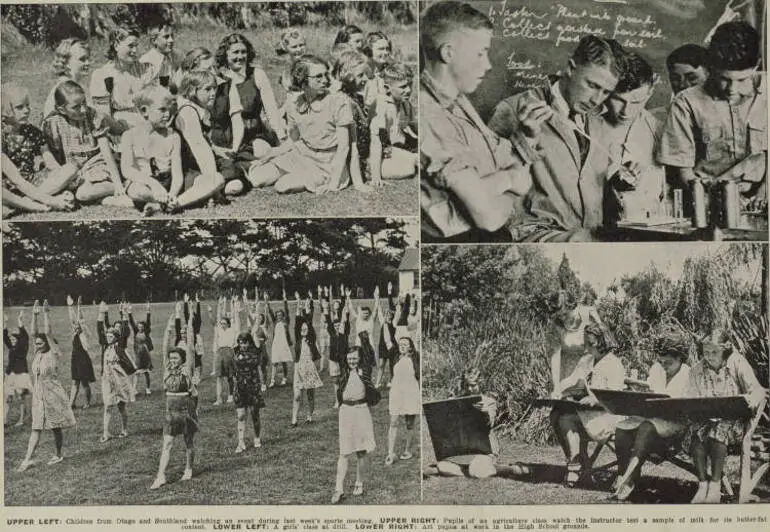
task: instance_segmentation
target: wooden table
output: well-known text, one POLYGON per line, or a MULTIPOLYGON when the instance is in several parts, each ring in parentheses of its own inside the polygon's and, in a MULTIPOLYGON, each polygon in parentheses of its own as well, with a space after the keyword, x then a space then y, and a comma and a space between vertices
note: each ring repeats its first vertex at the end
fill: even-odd
POLYGON ((615 227, 605 227, 597 229, 596 235, 600 241, 626 241, 637 242, 662 241, 768 241, 768 230, 744 229, 693 228, 690 222, 678 222, 672 224, 649 226, 626 224, 622 224, 615 227))

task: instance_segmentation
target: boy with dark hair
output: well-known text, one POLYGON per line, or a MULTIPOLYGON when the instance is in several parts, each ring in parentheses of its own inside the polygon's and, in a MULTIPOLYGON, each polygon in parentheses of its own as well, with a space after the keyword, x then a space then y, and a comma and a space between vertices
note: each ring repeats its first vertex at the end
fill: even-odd
POLYGON ((702 85, 708 77, 708 67, 707 50, 699 45, 693 44, 686 44, 677 48, 670 53, 666 59, 666 63, 669 79, 674 95, 689 87, 697 85, 702 85))
POLYGON ((423 242, 479 242, 510 241, 511 237, 505 226, 512 214, 520 196, 526 193, 530 185, 528 173, 521 167, 525 157, 514 157, 512 142, 493 133, 483 122, 467 98, 476 89, 491 66, 487 55, 492 40, 493 26, 489 18, 468 4, 452 1, 434 3, 424 11, 421 20, 421 51, 423 63, 420 86, 420 133, 421 197, 423 242))
POLYGON ((516 241, 577 241, 592 240, 592 230, 603 224, 603 199, 610 161, 608 157, 603 133, 607 128, 603 115, 605 101, 615 88, 623 71, 624 51, 616 41, 587 34, 580 40, 562 75, 551 78, 549 86, 539 87, 507 98, 499 103, 489 123, 491 129, 502 136, 512 138, 515 145, 525 148, 538 147, 543 155, 530 168, 532 185, 524 204, 525 215, 512 230, 516 241))
POLYGON ((649 63, 640 54, 628 52, 625 59, 625 69, 615 89, 606 102, 607 111, 605 115, 609 128, 608 145, 615 161, 608 172, 610 176, 607 192, 607 202, 604 207, 605 225, 612 225, 620 220, 641 220, 664 217, 666 196, 665 169, 654 161, 662 125, 645 107, 653 93, 657 77, 649 63))
POLYGON ((705 83, 682 91, 673 102, 663 134, 657 161, 668 166, 681 185, 688 186, 697 179, 709 188, 714 183, 730 181, 737 182, 742 196, 766 202, 765 184, 767 141, 767 105, 764 77, 757 72, 760 56, 760 38, 756 30, 746 22, 731 22, 720 25, 716 30, 708 48, 709 76, 705 83))
POLYGON ((147 30, 153 47, 140 58, 140 63, 149 65, 152 75, 152 79, 164 86, 169 87, 171 78, 175 75, 180 66, 182 61, 182 57, 174 51, 174 29, 170 19, 164 17, 160 17, 153 20, 147 30))

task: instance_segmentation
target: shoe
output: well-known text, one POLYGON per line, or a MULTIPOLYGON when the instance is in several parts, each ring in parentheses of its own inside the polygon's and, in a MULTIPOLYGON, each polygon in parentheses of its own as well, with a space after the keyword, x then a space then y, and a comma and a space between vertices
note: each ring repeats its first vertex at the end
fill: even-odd
POLYGON ((185 469, 183 476, 181 478, 182 481, 188 481, 192 479, 192 470, 190 469, 185 469))
POLYGON ((166 484, 166 480, 165 476, 161 476, 163 477, 157 477, 149 489, 151 490, 155 490, 166 484))
POLYGON ((333 504, 337 504, 342 500, 344 496, 344 492, 335 491, 331 499, 331 503, 333 504))
POLYGON ((118 438, 126 438, 128 435, 127 431, 125 430, 124 430, 119 433, 118 438))
POLYGON ((294 423, 293 421, 290 425, 291 428, 297 428, 298 424, 296 421, 294 423))
POLYGON ((142 213, 144 217, 150 217, 162 210, 160 203, 150 202, 144 205, 142 213))
POLYGON ((614 496, 618 501, 626 501, 633 492, 635 488, 635 485, 633 481, 629 481, 620 484, 615 491, 614 496))
POLYGON ((275 381, 271 381, 268 385, 268 386, 266 387, 271 388, 275 387, 275 381))
POLYGON ((705 498, 704 503, 709 504, 717 504, 721 503, 721 485, 718 481, 716 482, 709 482, 707 494, 705 498))
POLYGON ((246 448, 244 443, 243 442, 239 442, 235 451, 236 454, 240 454, 244 452, 245 452, 246 448))
POLYGON ((389 382, 386 384, 386 388, 390 389, 391 387, 391 382, 389 382))
POLYGON ((216 372, 214 371, 213 370, 210 374, 210 376, 214 377, 216 376, 216 372))
POLYGON ((356 482, 354 486, 353 495, 358 496, 363 495, 363 486, 362 482, 356 482))
POLYGON ((401 455, 398 457, 402 460, 408 460, 412 458, 413 456, 412 452, 406 451, 401 455))
POLYGON ((698 489, 690 502, 692 504, 703 504, 707 496, 709 483, 705 481, 699 483, 698 489))
POLYGON ((86 410, 90 408, 90 404, 86 404, 81 407, 84 410, 86 410))
POLYGON ((213 402, 214 407, 215 406, 219 406, 223 404, 221 401, 222 400, 217 399, 217 400, 213 402))
POLYGON ((385 464, 387 465, 391 465, 395 462, 396 456, 391 454, 388 454, 385 460, 385 464))
POLYGON ((54 465, 59 463, 63 461, 63 456, 57 456, 55 455, 51 457, 47 463, 47 465, 54 465))
POLYGON ((34 461, 25 459, 20 464, 17 468, 18 473, 19 472, 23 472, 34 465, 35 463, 34 461))
POLYGON ((105 443, 111 440, 112 438, 112 436, 108 435, 103 435, 100 439, 99 441, 102 443, 105 443))
POLYGON ((230 395, 227 400, 227 404, 232 404, 234 401, 233 397, 234 396, 230 395))
POLYGON ((19 427, 24 425, 24 421, 25 420, 21 419, 14 424, 15 427, 19 427))
POLYGON ((281 382, 281 386, 286 386, 287 384, 287 379, 284 378, 281 382))
POLYGON ((259 438, 255 438, 254 441, 254 447, 257 448, 261 448, 262 446, 261 439, 259 438))
POLYGON ((340 405, 340 404, 335 402, 334 406, 332 407, 335 409, 339 409, 340 405))
POLYGON ((305 422, 307 424, 311 424, 313 423, 313 419, 311 418, 307 418, 305 422))
POLYGON ((149 389, 146 389, 145 393, 147 396, 152 395, 152 393, 151 389, 147 388, 149 389))

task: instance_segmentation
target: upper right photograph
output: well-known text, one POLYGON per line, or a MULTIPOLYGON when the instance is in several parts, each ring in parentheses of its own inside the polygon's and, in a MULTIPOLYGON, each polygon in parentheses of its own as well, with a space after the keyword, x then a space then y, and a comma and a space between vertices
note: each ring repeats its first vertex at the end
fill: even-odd
POLYGON ((661 0, 567 0, 547 4, 536 0, 458 1, 422 1, 420 27, 420 90, 419 94, 422 239, 423 243, 642 241, 766 241, 768 237, 767 154, 767 104, 765 62, 765 0, 685 0, 672 3, 661 0))

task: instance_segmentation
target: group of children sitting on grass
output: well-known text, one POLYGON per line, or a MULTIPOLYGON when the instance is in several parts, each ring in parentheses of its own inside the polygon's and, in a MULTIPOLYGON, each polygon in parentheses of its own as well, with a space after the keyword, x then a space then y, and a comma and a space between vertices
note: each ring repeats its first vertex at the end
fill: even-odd
POLYGON ((331 61, 306 52, 305 37, 295 28, 283 32, 277 52, 290 58, 279 83, 287 93, 283 105, 279 106, 270 81, 251 43, 238 32, 225 37, 214 52, 198 46, 181 56, 174 48, 174 27, 163 20, 147 30, 153 47, 139 58, 139 30, 120 26, 110 33, 106 64, 94 70, 86 90, 85 78, 90 68, 91 54, 88 42, 72 38, 63 40, 55 50, 54 69, 58 78, 43 106, 43 119, 39 127, 30 123, 31 105, 28 90, 13 81, 2 84, 2 160, 4 216, 18 212, 70 211, 81 205, 95 204, 142 209, 146 216, 159 211, 174 212, 212 202, 223 203, 254 188, 273 188, 277 193, 337 191, 352 185, 363 192, 382 185, 385 179, 402 179, 417 175, 417 121, 410 99, 413 74, 409 66, 394 59, 392 43, 382 31, 366 34, 355 25, 340 29, 331 51, 331 61))

